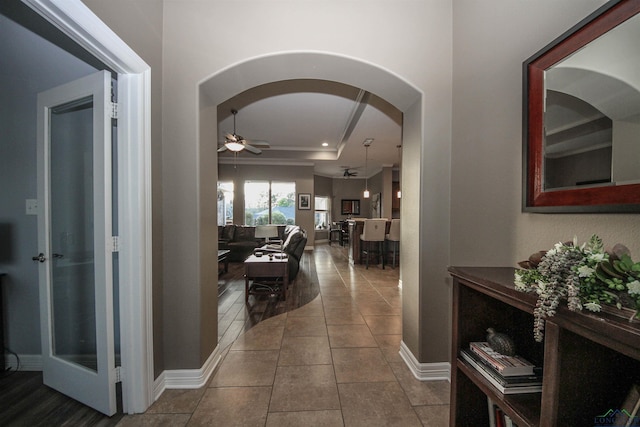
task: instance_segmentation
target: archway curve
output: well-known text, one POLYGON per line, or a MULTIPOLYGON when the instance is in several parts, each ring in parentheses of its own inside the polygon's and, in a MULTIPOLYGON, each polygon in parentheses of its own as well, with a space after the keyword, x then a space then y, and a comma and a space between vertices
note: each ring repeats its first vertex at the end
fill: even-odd
POLYGON ((406 80, 390 71, 371 63, 345 56, 323 52, 280 52, 248 59, 231 65, 211 75, 199 83, 200 95, 205 95, 201 102, 201 106, 215 106, 244 91, 263 84, 279 81, 295 79, 313 79, 334 81, 360 88, 375 94, 389 102, 404 113, 422 97, 422 93, 406 80))
POLYGON ((577 98, 591 105, 613 120, 627 120, 631 117, 637 117, 640 113, 640 91, 630 82, 623 81, 615 76, 584 68, 562 66, 546 71, 546 84, 548 89, 567 94, 577 98))

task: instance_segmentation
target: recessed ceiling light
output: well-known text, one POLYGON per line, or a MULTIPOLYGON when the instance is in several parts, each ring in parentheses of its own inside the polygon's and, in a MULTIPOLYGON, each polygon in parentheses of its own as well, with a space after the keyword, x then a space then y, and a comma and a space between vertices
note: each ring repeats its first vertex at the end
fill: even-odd
POLYGON ((323 142, 322 145, 323 147, 327 147, 329 145, 328 142, 323 142))

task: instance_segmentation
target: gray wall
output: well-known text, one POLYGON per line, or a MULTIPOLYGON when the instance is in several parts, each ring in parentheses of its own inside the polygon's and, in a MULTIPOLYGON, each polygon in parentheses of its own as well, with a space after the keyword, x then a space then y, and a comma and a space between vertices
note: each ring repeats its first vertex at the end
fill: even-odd
POLYGON ((333 190, 333 179, 329 177, 314 175, 314 195, 317 196, 331 197, 333 190))
POLYGON ((363 193, 365 185, 364 179, 357 179, 351 178, 347 179, 339 178, 333 178, 332 209, 334 213, 334 219, 339 221, 347 219, 348 215, 342 215, 341 210, 341 199, 349 199, 360 200, 360 215, 353 215, 360 217, 367 217, 369 210, 369 204, 367 200, 363 198, 363 193))
POLYGON ((576 235, 583 242, 595 233, 604 239, 606 246, 622 242, 631 248, 635 257, 640 257, 640 223, 638 214, 533 214, 521 212, 522 152, 521 144, 522 62, 603 4, 605 0, 575 0, 558 2, 554 0, 514 2, 499 0, 479 2, 471 0, 455 0, 454 5, 453 120, 451 218, 452 223, 451 262, 458 265, 514 265, 536 251, 552 247, 556 242, 570 240, 576 235))
POLYGON ((0 247, 0 270, 8 274, 3 279, 2 289, 5 308, 5 319, 6 346, 20 355, 40 355, 40 331, 38 267, 30 258, 39 252, 37 237, 37 216, 25 215, 25 199, 37 199, 36 136, 37 93, 92 73, 95 69, 4 17, 0 16, 0 107, 0 247))
MULTIPOLYGON (((371 218, 371 198, 365 199, 364 194, 365 181, 364 178, 352 178, 347 179, 341 178, 333 178, 332 206, 333 214, 333 219, 337 221, 342 221, 348 218, 348 215, 342 215, 341 204, 342 199, 347 199, 360 200, 360 215, 353 215, 353 217, 364 218, 371 218)), ((391 181, 388 182, 388 186, 385 185, 384 179, 392 179, 383 172, 379 172, 369 178, 367 184, 371 195, 378 193, 383 194, 383 202, 388 189, 389 194, 386 198, 390 200, 391 186, 391 181)), ((391 204, 388 209, 391 210, 391 204)), ((390 213, 388 218, 391 218, 390 213)))

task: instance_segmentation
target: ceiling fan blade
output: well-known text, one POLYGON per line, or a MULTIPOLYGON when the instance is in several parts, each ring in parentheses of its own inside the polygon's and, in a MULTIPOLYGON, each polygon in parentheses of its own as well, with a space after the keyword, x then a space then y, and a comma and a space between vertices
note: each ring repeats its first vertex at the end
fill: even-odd
POLYGON ((246 150, 254 154, 261 154, 262 152, 262 150, 251 145, 245 143, 244 146, 246 150))
POLYGON ((239 139, 242 139, 240 138, 238 138, 238 136, 234 134, 227 133, 226 135, 225 133, 225 138, 227 141, 234 142, 238 142, 239 139))
POLYGON ((228 148, 224 145, 222 145, 222 146, 218 148, 217 152, 223 152, 228 150, 228 148))
POLYGON ((270 148, 270 143, 266 141, 262 140, 246 140, 246 142, 256 147, 266 148, 270 148))

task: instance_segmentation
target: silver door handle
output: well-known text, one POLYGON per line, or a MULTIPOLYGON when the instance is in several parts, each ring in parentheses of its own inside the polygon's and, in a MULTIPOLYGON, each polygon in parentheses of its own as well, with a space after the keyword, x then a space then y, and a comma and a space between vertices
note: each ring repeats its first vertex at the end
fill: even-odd
POLYGON ((47 259, 43 253, 39 253, 38 256, 31 257, 33 261, 38 261, 42 263, 44 263, 46 260, 47 259))

